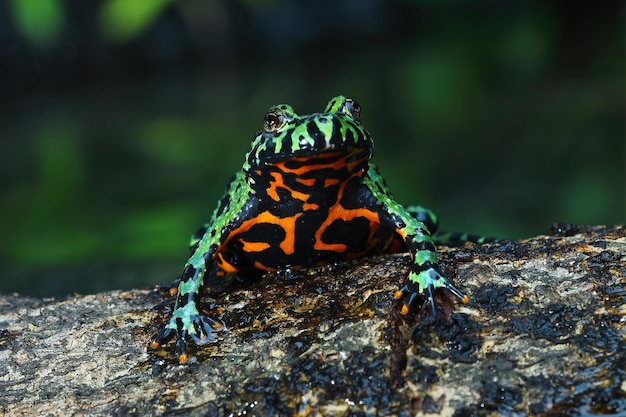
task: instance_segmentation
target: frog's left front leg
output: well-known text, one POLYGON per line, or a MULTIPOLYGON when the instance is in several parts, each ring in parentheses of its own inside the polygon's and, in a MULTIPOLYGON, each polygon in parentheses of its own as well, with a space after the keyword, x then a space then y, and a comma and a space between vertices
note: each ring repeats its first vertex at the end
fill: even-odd
POLYGON ((444 288, 460 299, 464 303, 469 303, 469 297, 462 292, 441 273, 437 258, 435 245, 426 227, 417 220, 406 219, 405 214, 400 211, 391 216, 392 221, 396 228, 396 232, 404 238, 413 263, 405 284, 393 295, 397 299, 406 297, 401 313, 408 314, 420 295, 425 295, 432 314, 436 313, 433 291, 439 288, 444 288))
POLYGON ((441 273, 436 254, 436 248, 430 233, 426 225, 417 219, 405 208, 394 200, 388 192, 382 180, 375 167, 371 166, 365 179, 364 183, 371 193, 377 203, 373 208, 378 214, 382 226, 395 231, 405 242, 413 263, 405 283, 395 294, 395 298, 406 298, 401 313, 407 315, 421 296, 426 296, 432 315, 437 311, 434 297, 434 289, 443 288, 449 291, 464 303, 469 302, 469 297, 462 292, 455 286, 441 273))

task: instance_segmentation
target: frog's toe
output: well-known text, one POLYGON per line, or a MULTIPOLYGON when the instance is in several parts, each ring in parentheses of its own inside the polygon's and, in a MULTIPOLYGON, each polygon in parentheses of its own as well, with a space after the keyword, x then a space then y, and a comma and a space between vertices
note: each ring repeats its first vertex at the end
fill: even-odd
POLYGON ((430 309, 430 313, 434 316, 436 312, 436 306, 432 286, 427 286, 422 292, 416 283, 408 282, 401 288, 395 292, 394 297, 396 299, 400 299, 404 298, 404 302, 400 311, 402 315, 407 315, 410 311, 415 311, 418 305, 418 301, 426 295, 428 305, 430 309))
POLYGON ((165 344, 169 341, 174 337, 176 333, 174 329, 168 326, 162 329, 153 339, 151 343, 152 349, 156 349, 165 344))
POLYGON ((405 298, 405 300, 401 310, 401 314, 405 315, 415 308, 420 296, 426 296, 429 308, 432 315, 436 314, 436 305, 434 295, 434 290, 438 288, 444 288, 465 303, 469 303, 469 297, 456 287, 435 268, 430 268, 420 272, 411 272, 405 285, 394 294, 394 298, 398 299, 405 298))
POLYGON ((400 299, 405 298, 401 311, 401 314, 406 315, 411 311, 415 304, 418 298, 418 289, 416 284, 409 282, 408 281, 405 285, 395 292, 394 297, 396 299, 400 299))
POLYGON ((215 339, 215 333, 225 329, 225 325, 222 321, 203 314, 196 314, 189 317, 181 318, 172 318, 169 324, 160 331, 154 338, 151 344, 152 349, 156 349, 165 344, 176 337, 175 347, 175 351, 180 363, 185 363, 188 359, 188 342, 190 338, 197 345, 203 345, 215 339))
POLYGON ((187 362, 186 343, 187 333, 185 330, 177 331, 172 327, 168 326, 162 329, 153 339, 151 343, 151 349, 157 349, 161 346, 166 344, 176 336, 176 346, 175 350, 180 363, 184 363, 187 362))
POLYGON ((470 301, 470 299, 468 295, 464 293, 459 289, 451 283, 451 282, 444 278, 444 284, 443 286, 451 293, 455 296, 464 304, 468 304, 470 301))
POLYGON ((223 321, 211 317, 203 314, 200 314, 193 317, 192 320, 194 331, 190 335, 195 344, 202 345, 207 343, 215 339, 215 333, 225 329, 225 325, 223 321))

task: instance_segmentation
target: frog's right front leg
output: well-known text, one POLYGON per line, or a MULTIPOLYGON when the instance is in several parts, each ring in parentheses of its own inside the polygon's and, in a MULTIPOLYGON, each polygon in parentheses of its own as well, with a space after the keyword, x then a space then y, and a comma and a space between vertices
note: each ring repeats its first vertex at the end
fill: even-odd
POLYGON ((207 266, 215 252, 215 248, 200 256, 196 253, 190 259, 186 265, 178 285, 176 304, 172 316, 167 324, 153 339, 151 346, 155 349, 164 344, 176 336, 176 353, 180 362, 184 363, 188 360, 187 351, 187 342, 190 337, 197 344, 202 344, 214 339, 214 333, 223 329, 225 325, 221 321, 213 318, 200 311, 198 307, 200 296, 200 291, 202 287, 207 266))
POLYGON ((186 264, 178 285, 176 301, 172 316, 166 326, 156 335, 151 344, 152 348, 157 348, 176 336, 176 353, 180 362, 184 363, 188 360, 187 345, 190 339, 197 344, 203 344, 213 339, 215 332, 224 329, 224 324, 218 319, 212 318, 199 309, 200 292, 204 285, 206 274, 211 271, 218 253, 227 245, 235 230, 243 231, 245 229, 243 212, 253 217, 257 210, 256 201, 251 195, 251 191, 244 174, 240 172, 232 179, 227 188, 227 192, 220 201, 210 221, 203 229, 203 234, 200 238, 198 232, 192 239, 192 254, 186 264))

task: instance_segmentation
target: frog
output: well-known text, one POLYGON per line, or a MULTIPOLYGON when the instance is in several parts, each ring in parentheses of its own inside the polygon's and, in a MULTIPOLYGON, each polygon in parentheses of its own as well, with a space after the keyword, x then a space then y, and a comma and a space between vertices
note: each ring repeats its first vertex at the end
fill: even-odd
POLYGON ((271 106, 265 116, 262 130, 255 134, 241 170, 230 180, 209 221, 192 237, 190 245, 191 253, 172 292, 177 297, 170 319, 152 340, 151 346, 154 350, 175 338, 175 353, 180 363, 188 362, 190 342, 200 345, 215 339, 217 332, 225 330, 225 323, 202 310, 199 305, 201 291, 208 291, 207 278, 236 274, 309 268, 382 254, 408 252, 410 256, 410 266, 407 276, 392 297, 402 302, 401 314, 405 315, 421 306, 434 316, 436 312, 435 292, 446 291, 463 303, 469 303, 469 297, 441 272, 435 245, 471 241, 485 244, 489 238, 463 234, 435 234, 439 221, 433 212, 421 206, 403 206, 394 199, 378 169, 371 161, 374 146, 372 137, 361 122, 361 106, 353 99, 340 95, 331 99, 323 112, 300 116, 288 103, 271 106))

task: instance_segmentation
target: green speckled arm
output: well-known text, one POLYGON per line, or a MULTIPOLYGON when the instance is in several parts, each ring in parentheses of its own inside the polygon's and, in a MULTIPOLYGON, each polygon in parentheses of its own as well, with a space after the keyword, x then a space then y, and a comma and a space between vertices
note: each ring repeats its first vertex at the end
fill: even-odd
POLYGON ((433 290, 440 288, 445 288, 464 301, 468 301, 467 297, 444 277, 439 271, 435 245, 428 229, 425 224, 420 221, 408 210, 392 198, 384 184, 383 179, 374 165, 370 164, 366 177, 363 182, 368 188, 376 200, 383 203, 380 207, 379 212, 381 223, 393 228, 405 241, 413 263, 407 279, 406 285, 396 293, 396 298, 407 296, 402 311, 404 315, 408 313, 420 294, 426 296, 432 312, 435 312, 435 302, 433 296, 433 290))
POLYGON ((228 191, 215 210, 203 236, 198 241, 194 243, 195 249, 186 264, 178 286, 176 304, 171 318, 168 323, 153 341, 153 347, 157 347, 176 336, 176 350, 181 362, 185 362, 187 358, 186 350, 187 338, 192 337, 196 343, 201 344, 213 338, 214 331, 224 328, 221 323, 206 315, 198 309, 199 291, 203 287, 206 270, 210 269, 219 248, 230 231, 238 227, 243 219, 241 213, 246 212, 245 207, 250 204, 250 188, 243 173, 238 173, 228 187, 228 191))

